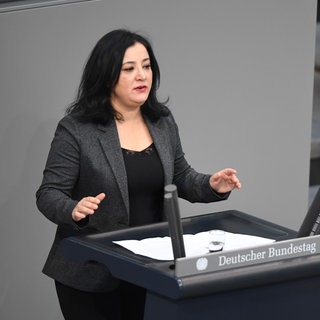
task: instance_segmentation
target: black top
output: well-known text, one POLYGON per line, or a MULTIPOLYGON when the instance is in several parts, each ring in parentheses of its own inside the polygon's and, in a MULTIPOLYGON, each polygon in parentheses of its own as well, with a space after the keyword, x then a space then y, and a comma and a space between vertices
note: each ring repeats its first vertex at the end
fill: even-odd
POLYGON ((164 177, 163 168, 158 153, 153 143, 148 147, 141 151, 133 151, 122 148, 127 175, 128 183, 129 202, 130 210, 130 226, 138 226, 157 222, 161 221, 163 205, 164 185, 164 177))

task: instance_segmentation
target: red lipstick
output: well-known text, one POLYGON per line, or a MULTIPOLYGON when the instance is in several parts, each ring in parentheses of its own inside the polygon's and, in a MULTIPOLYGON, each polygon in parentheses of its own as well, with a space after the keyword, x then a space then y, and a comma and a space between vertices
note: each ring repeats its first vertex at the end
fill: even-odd
POLYGON ((133 89, 137 91, 140 92, 145 92, 147 88, 147 86, 143 85, 139 86, 138 86, 133 89))

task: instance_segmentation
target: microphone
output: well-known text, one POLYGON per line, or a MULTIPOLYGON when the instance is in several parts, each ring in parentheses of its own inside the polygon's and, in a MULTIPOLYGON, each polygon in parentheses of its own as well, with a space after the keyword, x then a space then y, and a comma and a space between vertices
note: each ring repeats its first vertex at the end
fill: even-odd
POLYGON ((175 185, 172 184, 165 186, 164 203, 164 211, 169 223, 169 232, 171 239, 174 257, 174 259, 185 257, 185 250, 183 238, 183 230, 181 221, 180 216, 180 212, 179 208, 177 188, 175 185))
POLYGON ((298 231, 298 233, 297 237, 304 237, 316 235, 320 234, 320 188, 319 188, 311 204, 300 228, 298 231))

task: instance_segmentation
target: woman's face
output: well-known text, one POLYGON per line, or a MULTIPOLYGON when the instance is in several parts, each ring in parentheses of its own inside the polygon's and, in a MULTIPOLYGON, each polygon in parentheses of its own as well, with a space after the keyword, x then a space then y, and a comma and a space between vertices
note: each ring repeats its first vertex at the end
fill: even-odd
POLYGON ((122 67, 118 81, 113 90, 111 97, 112 106, 118 111, 140 107, 147 99, 151 89, 152 83, 152 72, 149 55, 143 44, 137 42, 126 50, 123 60, 122 67))

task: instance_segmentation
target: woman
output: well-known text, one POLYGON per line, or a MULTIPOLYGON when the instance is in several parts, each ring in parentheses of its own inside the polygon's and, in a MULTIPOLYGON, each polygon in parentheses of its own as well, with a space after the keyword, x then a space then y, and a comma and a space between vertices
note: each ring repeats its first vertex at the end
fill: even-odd
POLYGON ((61 308, 66 319, 143 319, 144 299, 144 289, 113 279, 104 266, 92 262, 83 266, 75 264, 59 253, 58 248, 60 242, 64 237, 115 230, 128 227, 159 222, 162 218, 163 187, 167 184, 176 184, 179 196, 192 202, 209 202, 227 199, 232 190, 241 186, 234 169, 225 169, 212 175, 201 174, 192 169, 184 158, 177 127, 172 115, 166 106, 158 102, 156 94, 160 79, 159 68, 150 44, 144 37, 126 30, 115 30, 102 37, 95 46, 86 64, 76 100, 67 110, 67 115, 59 122, 48 157, 41 185, 37 192, 37 206, 44 215, 57 225, 56 237, 43 270, 45 274, 54 279, 61 308))

